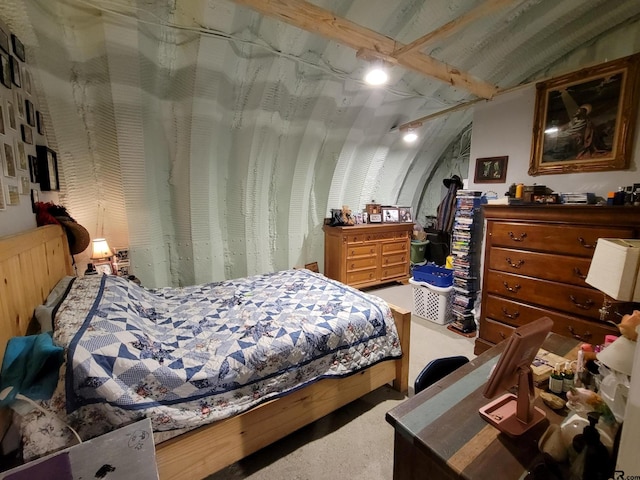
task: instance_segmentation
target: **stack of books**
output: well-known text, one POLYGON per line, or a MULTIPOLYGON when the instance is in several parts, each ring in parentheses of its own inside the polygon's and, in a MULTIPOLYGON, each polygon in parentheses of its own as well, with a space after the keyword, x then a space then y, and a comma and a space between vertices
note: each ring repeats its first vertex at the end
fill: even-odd
POLYGON ((454 287, 452 307, 453 321, 449 326, 450 330, 470 336, 475 335, 476 327, 474 319, 473 310, 479 286, 479 273, 481 237, 481 221, 479 217, 479 211, 481 203, 481 192, 468 190, 458 190, 456 198, 456 210, 451 242, 451 254, 453 258, 454 280, 454 287))

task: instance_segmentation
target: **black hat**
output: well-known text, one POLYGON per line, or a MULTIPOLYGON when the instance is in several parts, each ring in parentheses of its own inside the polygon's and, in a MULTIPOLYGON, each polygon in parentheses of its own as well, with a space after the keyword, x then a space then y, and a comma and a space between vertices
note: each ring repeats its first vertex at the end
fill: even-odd
POLYGON ((463 184, 459 176, 454 174, 451 178, 442 180, 445 187, 449 188, 453 182, 454 183, 458 185, 456 186, 461 189, 462 187, 463 189, 463 184))

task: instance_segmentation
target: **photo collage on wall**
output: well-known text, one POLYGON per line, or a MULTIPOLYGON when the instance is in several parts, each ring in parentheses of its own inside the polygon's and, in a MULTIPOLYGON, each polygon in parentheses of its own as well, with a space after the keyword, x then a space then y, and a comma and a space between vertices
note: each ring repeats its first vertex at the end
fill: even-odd
MULTIPOLYGON (((10 207, 19 205, 23 202, 34 203, 39 197, 41 186, 40 164, 47 165, 47 173, 54 169, 55 179, 53 190, 58 188, 57 158, 49 153, 48 158, 54 158, 55 162, 46 158, 38 159, 36 146, 47 146, 43 114, 39 111, 33 75, 29 64, 25 47, 16 32, 12 32, 0 18, 0 165, 0 211, 5 211, 10 207)), ((52 185, 48 180, 46 185, 52 185)))

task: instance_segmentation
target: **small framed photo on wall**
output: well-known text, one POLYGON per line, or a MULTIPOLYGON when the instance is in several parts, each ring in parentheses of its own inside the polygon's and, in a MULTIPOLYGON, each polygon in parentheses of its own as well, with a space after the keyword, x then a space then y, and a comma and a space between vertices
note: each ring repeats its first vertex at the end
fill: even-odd
POLYGON ((11 83, 11 70, 9 56, 4 54, 0 53, 0 81, 4 86, 8 88, 12 88, 11 83))
POLYGON ((59 183, 58 168, 57 155, 55 151, 43 145, 37 145, 36 147, 38 162, 38 175, 40 182, 41 191, 59 191, 59 183))
POLYGON ((15 34, 12 34, 11 37, 13 49, 13 53, 24 63, 26 59, 24 46, 22 43, 15 34))
POLYGON ((5 31, 0 28, 0 50, 1 50, 8 54, 10 53, 9 48, 9 36, 5 31))
POLYGON ((498 157, 494 157, 478 158, 476 161, 474 183, 505 183, 506 179, 508 156, 502 156, 498 157))
POLYGON ((11 73, 11 79, 14 85, 20 88, 22 83, 21 79, 21 75, 20 66, 19 62, 16 57, 12 56, 10 57, 11 73))

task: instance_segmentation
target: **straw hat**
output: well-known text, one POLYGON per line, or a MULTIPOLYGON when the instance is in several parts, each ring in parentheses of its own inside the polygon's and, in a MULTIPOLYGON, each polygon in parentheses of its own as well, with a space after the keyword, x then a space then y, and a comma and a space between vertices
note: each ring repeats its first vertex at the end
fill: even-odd
POLYGON ((71 255, 75 255, 84 251, 88 246, 90 242, 90 237, 88 231, 71 217, 65 207, 48 202, 35 202, 36 223, 39 226, 50 224, 59 224, 64 228, 68 241, 71 255))
POLYGON ((63 227, 67 236, 71 255, 75 255, 81 253, 89 246, 90 240, 89 232, 83 226, 67 217, 56 217, 56 219, 63 227))

